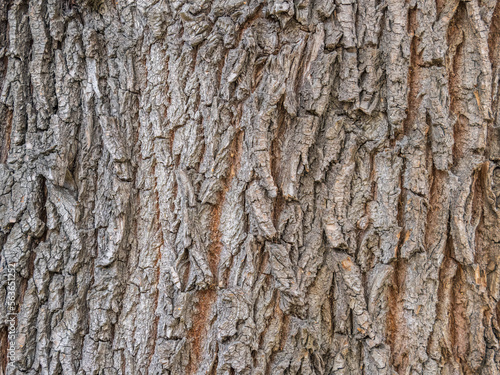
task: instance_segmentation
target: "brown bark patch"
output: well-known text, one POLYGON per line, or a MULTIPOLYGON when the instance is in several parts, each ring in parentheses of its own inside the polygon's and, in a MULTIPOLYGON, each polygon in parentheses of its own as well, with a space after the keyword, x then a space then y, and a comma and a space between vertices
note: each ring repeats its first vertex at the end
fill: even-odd
POLYGON ((439 222, 443 208, 443 204, 445 199, 443 196, 443 191, 446 187, 447 176, 447 172, 437 170, 433 168, 430 180, 430 191, 429 208, 427 214, 426 230, 425 239, 426 249, 429 250, 434 246, 439 239, 440 233, 439 222))
POLYGON ((408 134, 417 117, 422 99, 422 96, 419 96, 420 86, 420 73, 422 62, 422 58, 418 51, 418 47, 420 42, 419 38, 415 35, 418 26, 417 17, 417 8, 409 9, 408 18, 408 31, 411 37, 410 52, 410 61, 408 79, 409 88, 407 116, 403 122, 403 132, 400 136, 408 134))
POLYGON ((283 138, 285 134, 286 126, 286 115, 285 110, 283 106, 283 101, 279 102, 277 108, 277 118, 275 134, 271 143, 270 151, 271 157, 271 174, 275 183, 280 191, 281 189, 281 173, 282 147, 283 138))
POLYGON ((498 66, 499 60, 499 55, 500 49, 499 51, 500 35, 500 2, 497 2, 495 8, 492 18, 491 23, 488 39, 489 53, 489 58, 492 63, 493 73, 498 66))
POLYGON ((2 373, 5 373, 8 362, 8 355, 7 357, 8 351, 8 330, 7 326, 0 330, 0 364, 2 371, 2 373))
POLYGON ((454 142, 452 154, 453 154, 453 162, 455 166, 459 163, 457 162, 464 157, 464 150, 467 143, 467 137, 468 133, 469 121, 464 115, 459 115, 458 119, 456 122, 453 130, 454 134, 454 142))
POLYGON ((0 151, 0 163, 5 163, 7 159, 10 147, 10 143, 12 127, 13 113, 10 109, 6 109, 6 114, 4 122, 1 129, 0 137, 2 141, 0 151))
POLYGON ((282 101, 278 105, 278 113, 277 126, 274 137, 272 141, 270 150, 271 154, 271 174, 277 187, 277 195, 275 199, 273 210, 273 224, 276 229, 279 230, 279 217, 286 203, 283 195, 282 188, 281 170, 282 166, 282 143, 286 128, 286 113, 282 101))
POLYGON ((409 362, 408 352, 406 344, 407 340, 405 333, 405 320, 403 314, 403 308, 404 304, 402 298, 404 290, 404 283, 406 276, 406 272, 407 264, 405 259, 397 259, 394 266, 392 285, 388 289, 388 295, 387 297, 389 309, 388 308, 386 329, 387 335, 387 341, 390 346, 392 355, 391 356, 392 364, 395 368, 397 372, 401 374, 405 372, 409 362))
MULTIPOLYGON (((492 108, 498 108, 498 95, 494 95, 498 90, 498 68, 500 60, 500 2, 497 2, 492 18, 491 22, 490 31, 488 36, 489 58, 491 62, 492 66, 492 108)), ((488 142, 489 144, 494 137, 491 133, 491 129, 489 126, 488 133, 488 142)), ((494 115, 495 121, 498 115, 497 110, 494 115)), ((491 147, 487 147, 488 151, 491 147)))
POLYGON ((450 112, 455 113, 459 102, 461 87, 461 72, 463 69, 463 55, 464 27, 467 21, 466 6, 461 1, 449 25, 447 32, 447 41, 449 46, 446 58, 446 65, 448 73, 449 90, 450 98, 450 112))
POLYGON ((438 19, 439 17, 439 16, 441 12, 445 6, 446 4, 446 0, 436 0, 436 14, 438 19))
POLYGON ((451 256, 452 242, 450 237, 448 237, 443 261, 439 271, 438 300, 436 306, 436 321, 439 322, 443 321, 448 323, 445 328, 445 332, 438 331, 442 326, 439 327, 435 326, 432 334, 429 340, 429 347, 432 348, 434 338, 438 336, 437 341, 434 346, 439 347, 442 355, 445 360, 449 360, 453 355, 453 344, 447 340, 443 342, 438 341, 440 336, 451 339, 450 329, 451 327, 451 318, 450 313, 452 304, 453 288, 454 288, 453 281, 458 268, 457 263, 451 256))
POLYGON ((484 225, 483 209, 484 203, 484 187, 486 183, 487 170, 488 168, 486 162, 473 174, 473 182, 471 190, 472 194, 471 221, 472 225, 477 225, 475 235, 475 246, 474 261, 484 272, 487 268, 489 260, 488 254, 485 248, 485 242, 483 238, 483 234, 485 230, 484 225))
POLYGON ((465 275, 461 265, 459 263, 457 272, 453 281, 454 288, 453 286, 450 314, 450 326, 452 345, 455 357, 460 361, 467 361, 467 355, 469 351, 469 336, 470 334, 469 323, 466 316, 467 303, 465 283, 465 275))

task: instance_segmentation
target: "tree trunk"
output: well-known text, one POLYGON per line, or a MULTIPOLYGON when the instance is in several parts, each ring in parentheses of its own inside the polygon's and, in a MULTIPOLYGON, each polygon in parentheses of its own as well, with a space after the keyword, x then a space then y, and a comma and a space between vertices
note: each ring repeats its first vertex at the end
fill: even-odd
POLYGON ((225 375, 394 374, 498 374, 500 370, 500 123, 498 116, 500 68, 500 4, 493 0, 335 0, 0 0, 0 245, 1 249, 0 374, 114 375, 119 374, 225 375), (13 315, 17 332, 9 332, 13 315), (15 343, 16 359, 8 355, 15 343), (14 285, 7 275, 15 269, 14 285))

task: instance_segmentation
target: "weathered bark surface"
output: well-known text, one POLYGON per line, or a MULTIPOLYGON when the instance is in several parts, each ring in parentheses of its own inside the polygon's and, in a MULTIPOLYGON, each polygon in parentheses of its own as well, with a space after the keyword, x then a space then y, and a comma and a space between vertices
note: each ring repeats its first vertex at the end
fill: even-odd
POLYGON ((498 374, 500 370, 500 121, 498 117, 500 66, 500 4, 492 0, 212 0, 0 0, 0 235, 2 278, 0 292, 0 374, 211 374, 303 374, 498 374), (7 369, 6 263, 17 263, 18 361, 7 369))

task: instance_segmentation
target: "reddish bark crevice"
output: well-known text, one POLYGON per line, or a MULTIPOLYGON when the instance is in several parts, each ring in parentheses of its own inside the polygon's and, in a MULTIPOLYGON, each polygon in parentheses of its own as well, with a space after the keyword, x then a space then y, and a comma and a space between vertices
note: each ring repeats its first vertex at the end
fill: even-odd
POLYGON ((209 314, 213 306, 217 299, 217 290, 219 286, 218 273, 218 269, 222 247, 221 237, 222 235, 219 228, 223 205, 225 200, 226 194, 230 188, 232 180, 236 175, 239 169, 242 151, 244 131, 240 131, 234 136, 231 146, 228 176, 225 178, 223 190, 219 192, 219 199, 212 209, 211 234, 211 244, 208 250, 207 256, 210 269, 214 277, 214 284, 203 290, 197 292, 198 301, 195 305, 192 319, 193 325, 186 336, 188 341, 192 343, 192 351, 189 364, 186 370, 186 374, 190 375, 196 372, 201 361, 203 340, 206 338, 206 334, 210 328, 209 314))
POLYGON ((211 240, 212 244, 208 250, 208 261, 211 271, 214 276, 214 281, 215 285, 217 285, 219 258, 220 260, 220 253, 222 249, 221 237, 221 233, 219 229, 221 213, 222 213, 222 206, 225 199, 226 188, 220 193, 221 197, 218 202, 213 208, 212 213, 211 232, 211 240))
POLYGON ((195 304, 192 322, 192 328, 187 333, 186 337, 188 342, 191 342, 191 348, 190 359, 186 371, 186 375, 192 375, 197 371, 201 358, 203 340, 206 336, 209 314, 216 299, 217 295, 217 291, 212 288, 208 289, 197 291, 198 302, 195 304))

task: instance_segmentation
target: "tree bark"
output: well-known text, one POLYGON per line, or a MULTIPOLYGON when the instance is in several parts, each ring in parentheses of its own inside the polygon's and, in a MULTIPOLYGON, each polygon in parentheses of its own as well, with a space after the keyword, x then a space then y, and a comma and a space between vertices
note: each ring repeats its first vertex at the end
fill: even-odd
POLYGON ((0 2, 0 270, 0 374, 116 375, 121 374, 223 375, 396 374, 500 374, 500 121, 498 117, 500 66, 500 4, 493 0, 196 0, 4 0, 0 2), (15 267, 16 360, 9 355, 9 268, 15 267))

